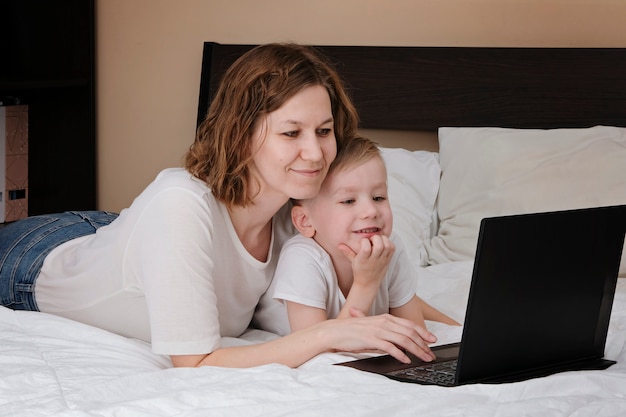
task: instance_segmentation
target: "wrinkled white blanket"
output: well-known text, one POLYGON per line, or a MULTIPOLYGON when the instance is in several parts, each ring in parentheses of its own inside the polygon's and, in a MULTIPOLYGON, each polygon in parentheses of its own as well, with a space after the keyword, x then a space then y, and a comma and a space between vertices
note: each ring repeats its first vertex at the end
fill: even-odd
MULTIPOLYGON (((345 354, 323 354, 295 370, 276 364, 247 369, 228 369, 207 367, 199 369, 172 369, 168 359, 151 353, 148 345, 68 320, 41 313, 16 312, 0 307, 0 416, 298 416, 511 416, 526 415, 549 416, 626 416, 626 279, 620 279, 614 305, 605 357, 617 360, 617 364, 604 371, 569 372, 513 384, 489 385, 472 385, 448 388, 401 383, 379 376, 331 364, 346 360, 345 354)), ((461 321, 464 315, 472 263, 452 263, 430 267, 419 282, 419 295, 461 321)), ((460 340, 460 329, 432 322, 430 329, 438 335, 440 344, 460 340)), ((225 344, 247 343, 265 340, 275 336, 261 331, 251 331, 239 339, 224 339, 225 344)))

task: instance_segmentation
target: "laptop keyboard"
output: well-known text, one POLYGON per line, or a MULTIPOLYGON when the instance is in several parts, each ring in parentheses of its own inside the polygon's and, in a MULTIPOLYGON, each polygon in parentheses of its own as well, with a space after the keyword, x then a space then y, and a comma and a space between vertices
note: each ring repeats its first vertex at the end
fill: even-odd
POLYGON ((455 385, 455 377, 457 365, 457 359, 453 360, 431 364, 425 364, 390 372, 386 374, 391 377, 426 384, 430 384, 446 386, 451 386, 455 385))

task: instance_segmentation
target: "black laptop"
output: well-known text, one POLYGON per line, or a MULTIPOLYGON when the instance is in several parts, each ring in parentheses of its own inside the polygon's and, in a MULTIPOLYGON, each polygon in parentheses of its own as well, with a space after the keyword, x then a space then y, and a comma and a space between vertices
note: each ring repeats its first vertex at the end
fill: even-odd
POLYGON ((380 374, 400 381, 448 386, 476 383, 492 383, 513 382, 570 370, 604 370, 616 362, 604 358, 604 350, 626 229, 626 205, 485 218, 481 221, 473 273, 461 342, 432 348, 438 359, 428 364, 413 356, 411 365, 403 364, 387 354, 338 364, 380 374))

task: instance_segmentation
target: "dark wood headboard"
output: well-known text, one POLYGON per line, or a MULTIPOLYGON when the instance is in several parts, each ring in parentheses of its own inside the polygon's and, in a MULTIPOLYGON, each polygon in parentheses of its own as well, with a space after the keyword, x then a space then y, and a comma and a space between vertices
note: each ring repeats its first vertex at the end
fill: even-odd
MULTIPOLYGON (((317 46, 332 60, 346 84, 360 115, 362 128, 433 131, 442 126, 491 126, 529 128, 585 127, 596 125, 626 126, 626 48, 531 48, 335 46, 317 46)), ((203 118, 221 76, 230 64, 254 45, 229 45, 207 42, 204 46, 198 114, 198 122, 203 118)))

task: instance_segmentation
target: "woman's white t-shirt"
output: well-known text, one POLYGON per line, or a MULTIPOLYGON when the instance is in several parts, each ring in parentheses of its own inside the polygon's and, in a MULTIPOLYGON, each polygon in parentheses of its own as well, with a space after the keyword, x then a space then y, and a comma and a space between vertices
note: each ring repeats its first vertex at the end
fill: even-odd
POLYGON ((165 169, 110 225, 100 228, 95 234, 72 240, 53 250, 46 258, 36 283, 35 294, 39 310, 69 318, 122 335, 151 342, 154 353, 171 355, 206 354, 220 347, 220 337, 238 337, 248 328, 259 299, 271 283, 281 245, 293 232, 287 206, 274 217, 270 251, 266 262, 260 262, 248 253, 237 236, 225 206, 217 201, 205 183, 191 176, 189 172, 181 168, 165 169))

